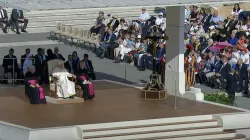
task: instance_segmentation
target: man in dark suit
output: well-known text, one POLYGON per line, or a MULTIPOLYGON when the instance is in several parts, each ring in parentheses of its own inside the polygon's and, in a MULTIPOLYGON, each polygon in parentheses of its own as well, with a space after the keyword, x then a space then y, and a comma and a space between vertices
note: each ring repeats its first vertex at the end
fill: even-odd
POLYGON ((73 74, 77 71, 74 71, 73 64, 72 55, 68 55, 68 61, 64 63, 65 70, 66 68, 69 73, 73 74))
MULTIPOLYGON (((141 67, 138 69, 141 71, 145 71, 145 70, 148 65, 148 63, 153 61, 153 54, 152 56, 149 52, 147 55, 143 55, 141 59, 142 59, 141 63, 141 67)), ((160 62, 160 61, 164 56, 165 53, 164 44, 163 42, 160 42, 156 52, 156 63, 159 62, 160 62)), ((158 63, 159 65, 161 64, 159 63, 158 63)), ((157 65, 156 67, 158 67, 157 65)))
POLYGON ((213 83, 214 87, 214 88, 218 88, 220 85, 224 90, 226 87, 227 82, 226 80, 228 75, 231 71, 231 66, 228 62, 228 58, 225 56, 223 56, 222 59, 223 63, 219 72, 215 74, 216 75, 211 77, 211 83, 213 83))
POLYGON ((45 60, 44 62, 42 51, 43 51, 42 48, 38 48, 37 51, 37 55, 34 56, 35 61, 34 63, 36 70, 36 74, 39 78, 40 79, 39 83, 41 86, 44 82, 44 78, 45 64, 45 60))
POLYGON ((64 61, 65 61, 65 59, 60 53, 59 55, 59 51, 58 47, 55 47, 54 49, 54 53, 53 58, 56 59, 60 59, 64 61))
POLYGON ((223 64, 220 71, 218 75, 219 77, 219 81, 221 85, 221 86, 224 90, 226 87, 226 80, 228 75, 231 71, 231 66, 228 62, 228 59, 225 55, 222 60, 223 62, 223 64))
POLYGON ((80 64, 80 60, 76 51, 75 51, 72 53, 72 57, 73 69, 75 73, 78 71, 80 64))
POLYGON ((0 23, 4 23, 5 25, 4 29, 3 27, 3 32, 6 33, 7 33, 7 28, 9 25, 9 23, 7 11, 0 6, 0 23))
POLYGON ((216 58, 215 62, 211 64, 211 72, 207 73, 206 72, 206 77, 209 85, 213 85, 212 84, 210 80, 211 77, 214 77, 214 75, 219 74, 220 71, 223 64, 222 60, 220 59, 222 58, 221 54, 217 54, 216 57, 216 58))
POLYGON ((112 29, 109 28, 108 32, 109 33, 104 36, 104 40, 101 45, 98 49, 98 53, 99 52, 97 56, 101 59, 104 58, 105 53, 107 48, 115 44, 116 39, 116 35, 113 33, 112 29))
POLYGON ((92 63, 92 61, 88 59, 88 54, 84 54, 84 59, 81 61, 84 61, 86 66, 84 67, 86 68, 88 72, 88 76, 93 80, 96 80, 96 75, 95 77, 94 69, 92 63))
POLYGON ((248 88, 248 76, 247 65, 243 63, 243 60, 241 59, 239 59, 235 68, 235 72, 236 72, 235 74, 237 78, 237 80, 239 83, 239 88, 240 92, 246 93, 246 92, 248 88))
POLYGON ((205 31, 208 31, 210 26, 212 25, 210 22, 213 16, 211 13, 211 11, 212 10, 208 9, 206 11, 206 16, 202 19, 203 27, 205 31))
POLYGON ((19 67, 18 68, 17 58, 14 54, 14 49, 10 48, 12 49, 9 49, 9 54, 5 56, 4 57, 2 65, 4 69, 4 74, 9 73, 9 71, 12 75, 13 80, 15 77, 15 73, 17 73, 17 77, 16 77, 17 79, 20 78, 20 73, 21 71, 19 67), (14 74, 13 72, 14 70, 14 74))
POLYGON ((27 28, 28 20, 29 19, 25 19, 23 13, 23 11, 19 9, 14 9, 12 10, 11 19, 11 23, 15 25, 16 29, 16 33, 19 34, 20 34, 19 29, 19 23, 23 23, 24 24, 21 29, 22 32, 27 32, 25 29, 27 28))
POLYGON ((231 70, 226 79, 227 81, 226 92, 227 90, 229 101, 230 101, 230 105, 234 105, 235 96, 236 86, 235 87, 236 83, 236 77, 234 76, 234 72, 235 71, 231 70))
POLYGON ((226 19, 224 23, 225 23, 224 27, 224 31, 228 34, 226 35, 229 36, 233 33, 231 32, 236 29, 236 26, 238 22, 238 20, 237 16, 233 15, 231 19, 230 18, 226 19))

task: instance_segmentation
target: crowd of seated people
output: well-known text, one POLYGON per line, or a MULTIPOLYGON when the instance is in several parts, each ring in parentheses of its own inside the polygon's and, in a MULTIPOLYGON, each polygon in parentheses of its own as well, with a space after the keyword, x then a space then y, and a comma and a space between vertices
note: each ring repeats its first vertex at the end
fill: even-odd
MULTIPOLYGON (((196 84, 204 84, 215 88, 219 88, 231 90, 227 85, 230 85, 227 80, 232 72, 232 68, 237 81, 237 88, 233 89, 236 92, 247 93, 248 85, 248 72, 250 45, 249 46, 250 32, 250 18, 248 17, 241 16, 244 11, 241 9, 239 4, 235 4, 234 7, 230 13, 231 15, 224 20, 216 8, 202 7, 198 8, 197 6, 191 5, 186 11, 184 42, 184 47, 188 50, 185 54, 185 65, 187 90, 196 84)), ((110 14, 108 14, 108 18, 104 18, 104 13, 100 11, 100 15, 97 19, 96 25, 91 30, 97 26, 100 27, 99 32, 94 33, 102 35, 102 41, 100 42, 100 46, 97 50, 97 56, 101 58, 107 57, 119 63, 124 61, 129 63, 138 67, 138 70, 145 70, 152 62, 152 46, 148 37, 145 31, 148 21, 152 22, 151 18, 144 7, 142 9, 142 13, 136 22, 129 23, 122 18, 118 19, 110 14)), ((164 63, 165 50, 166 42, 159 40, 157 44, 157 71, 161 74, 161 69, 165 68, 164 63)), ((157 25, 164 29, 167 20, 163 18, 163 13, 159 13, 159 17, 155 18, 154 25, 157 25)))
POLYGON ((185 54, 185 63, 187 90, 196 84, 203 84, 215 88, 225 89, 229 93, 240 92, 247 96, 248 92, 249 74, 250 67, 249 69, 250 35, 250 22, 249 17, 240 17, 239 15, 244 11, 241 9, 239 4, 235 4, 230 16, 225 19, 225 20, 221 17, 216 9, 206 8, 208 9, 203 8, 199 9, 195 6, 190 6, 189 12, 190 14, 186 16, 184 41, 186 53, 185 54), (231 78, 232 80, 232 74, 236 81, 228 80, 231 78), (232 82, 235 82, 233 88, 228 85, 232 85, 232 82))
POLYGON ((18 9, 12 9, 11 15, 12 16, 8 17, 8 14, 6 10, 1 6, 0 7, 0 22, 3 26, 2 30, 3 30, 4 33, 7 33, 8 31, 8 27, 12 27, 14 30, 14 26, 16 30, 16 34, 20 34, 19 28, 19 24, 21 24, 21 32, 27 32, 26 30, 28 23, 28 19, 25 18, 22 10, 18 9))
MULTIPOLYGON (((107 58, 112 60, 116 63, 126 62, 139 68, 137 69, 143 71, 147 68, 152 68, 153 54, 152 45, 150 45, 150 41, 148 33, 151 26, 158 26, 163 31, 165 30, 166 20, 163 16, 163 13, 160 12, 157 18, 150 17, 148 13, 145 8, 142 8, 142 11, 140 15, 137 20, 130 21, 126 21, 122 18, 118 19, 118 17, 109 13, 106 18, 104 15, 104 12, 100 11, 94 26, 90 30, 91 33, 100 34, 101 36, 101 40, 100 45, 97 49, 96 54, 100 59, 107 58)), ((166 42, 163 40, 158 40, 156 45, 157 47, 157 72, 161 73, 161 64, 164 59, 165 51, 164 47, 166 46, 166 42)))

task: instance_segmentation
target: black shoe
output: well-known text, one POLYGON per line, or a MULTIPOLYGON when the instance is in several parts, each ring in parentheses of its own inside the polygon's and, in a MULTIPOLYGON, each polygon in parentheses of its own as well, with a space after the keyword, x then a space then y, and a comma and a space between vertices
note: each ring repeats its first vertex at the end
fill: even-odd
POLYGON ((74 95, 69 97, 70 99, 74 99, 74 95))
POLYGON ((7 33, 7 31, 5 30, 2 31, 5 33, 7 33))
POLYGON ((139 71, 145 71, 145 68, 143 67, 138 68, 139 71))
POLYGON ((23 32, 27 33, 28 32, 24 29, 20 31, 23 32))
POLYGON ((119 59, 115 59, 114 63, 120 63, 122 61, 119 59))
POLYGON ((17 30, 16 34, 20 34, 19 30, 18 32, 17 30))

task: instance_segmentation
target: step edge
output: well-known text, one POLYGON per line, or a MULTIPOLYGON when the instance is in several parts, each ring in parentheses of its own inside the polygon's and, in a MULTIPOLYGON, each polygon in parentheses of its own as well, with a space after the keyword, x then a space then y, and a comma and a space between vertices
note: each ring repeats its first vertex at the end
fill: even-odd
POLYGON ((106 131, 120 129, 130 129, 134 128, 149 127, 161 126, 172 125, 180 125, 185 124, 200 123, 213 122, 217 122, 217 120, 203 120, 199 121, 189 121, 185 122, 169 123, 153 124, 143 125, 131 126, 119 127, 107 128, 95 129, 91 129, 83 130, 84 133, 87 132, 104 131, 106 131))
POLYGON ((89 136, 83 137, 86 139, 102 138, 114 137, 125 136, 138 135, 147 134, 151 133, 149 134, 156 133, 171 132, 183 131, 192 130, 201 130, 212 129, 216 129, 221 128, 222 131, 222 127, 220 126, 209 126, 207 127, 195 127, 180 129, 164 130, 148 131, 141 132, 131 133, 114 134, 110 135, 111 134, 103 135, 89 136))
MULTIPOLYGON (((153 140, 151 139, 156 140, 163 140, 177 138, 193 137, 204 136, 208 136, 212 137, 210 136, 224 135, 235 134, 235 132, 228 133, 221 131, 223 132, 218 132, 202 133, 195 134, 181 135, 170 136, 162 137, 152 137, 148 139, 147 138, 139 139, 135 139, 138 140, 153 140)), ((212 139, 205 139, 208 140, 215 140, 214 138, 212 139)), ((129 140, 136 140, 134 139, 126 139, 129 140)), ((215 139, 218 140, 222 140, 220 139, 215 139)))

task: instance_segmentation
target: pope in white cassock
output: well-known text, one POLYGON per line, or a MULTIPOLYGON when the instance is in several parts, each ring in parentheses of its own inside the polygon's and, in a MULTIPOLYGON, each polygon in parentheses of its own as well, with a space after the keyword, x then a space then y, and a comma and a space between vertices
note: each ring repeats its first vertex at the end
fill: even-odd
POLYGON ((57 78, 57 83, 56 81, 57 89, 57 96, 60 98, 65 98, 74 97, 75 93, 76 95, 75 88, 75 83, 69 80, 68 77, 74 77, 76 76, 72 74, 67 71, 64 67, 64 62, 60 62, 57 67, 53 70, 52 75, 53 77, 57 78))

